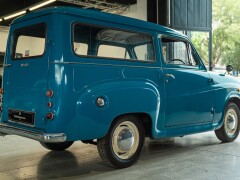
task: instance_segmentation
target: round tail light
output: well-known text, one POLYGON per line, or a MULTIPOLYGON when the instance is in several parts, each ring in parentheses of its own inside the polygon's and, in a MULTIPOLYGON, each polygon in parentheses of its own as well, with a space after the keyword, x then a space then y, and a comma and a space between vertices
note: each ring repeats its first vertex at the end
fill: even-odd
POLYGON ((46 92, 46 96, 50 98, 53 97, 54 93, 53 90, 49 90, 47 91, 46 92))
POLYGON ((48 108, 50 108, 54 105, 53 104, 52 102, 48 102, 47 104, 48 108))
POLYGON ((50 112, 51 113, 47 113, 46 116, 47 119, 52 120, 54 118, 54 114, 50 112))

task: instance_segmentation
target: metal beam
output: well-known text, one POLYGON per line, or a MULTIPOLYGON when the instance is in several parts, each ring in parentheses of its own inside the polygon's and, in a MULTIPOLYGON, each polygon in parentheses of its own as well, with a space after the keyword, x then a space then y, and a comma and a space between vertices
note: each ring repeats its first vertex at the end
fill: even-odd
POLYGON ((86 8, 95 8, 100 10, 104 12, 106 12, 120 14, 124 13, 129 7, 129 5, 125 5, 116 3, 111 3, 107 2, 104 0, 56 0, 58 1, 72 4, 82 6, 86 8))
POLYGON ((209 70, 212 71, 213 69, 212 54, 212 31, 213 30, 209 31, 209 70))

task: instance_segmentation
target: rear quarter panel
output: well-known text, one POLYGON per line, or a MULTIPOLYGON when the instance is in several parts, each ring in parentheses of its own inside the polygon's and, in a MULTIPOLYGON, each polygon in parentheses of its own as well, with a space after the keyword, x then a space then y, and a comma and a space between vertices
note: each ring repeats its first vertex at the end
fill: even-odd
POLYGON ((104 66, 102 65, 78 65, 74 64, 68 65, 54 65, 62 67, 68 76, 62 75, 60 76, 70 78, 64 80, 68 82, 68 86, 62 87, 58 98, 59 109, 56 111, 58 120, 62 122, 59 128, 65 130, 70 140, 74 140, 79 139, 83 140, 100 138, 106 135, 111 124, 117 116, 129 113, 146 113, 150 115, 153 121, 156 121, 159 113, 160 101, 160 96, 157 83, 159 78, 159 69, 151 69, 128 67, 121 68, 104 66), (105 99, 105 106, 101 107, 97 107, 96 100, 99 96, 105 99))
MULTIPOLYGON (((158 88, 164 86, 159 84, 162 71, 159 60, 159 55, 156 48, 156 62, 148 62, 130 61, 118 59, 89 57, 79 56, 75 55, 72 48, 72 36, 65 36, 72 33, 71 27, 77 22, 111 27, 140 32, 146 32, 145 30, 129 26, 125 26, 121 24, 115 24, 103 21, 98 21, 94 19, 61 15, 55 16, 54 27, 61 27, 57 33, 53 35, 55 44, 53 47, 54 55, 53 61, 50 65, 51 73, 50 77, 55 76, 51 81, 50 87, 57 90, 54 103, 58 106, 55 108, 56 120, 58 123, 58 131, 67 133, 68 140, 83 140, 100 138, 106 135, 113 120, 120 115, 130 113, 146 113, 150 115, 154 125, 159 114, 160 97, 158 88), (96 104, 96 97, 103 97, 105 100, 105 107, 99 107, 96 104), (55 19, 61 17, 62 21, 60 22, 55 19)), ((157 40, 157 33, 154 31, 147 32, 157 40)), ((155 47, 159 46, 158 41, 154 40, 155 47)))

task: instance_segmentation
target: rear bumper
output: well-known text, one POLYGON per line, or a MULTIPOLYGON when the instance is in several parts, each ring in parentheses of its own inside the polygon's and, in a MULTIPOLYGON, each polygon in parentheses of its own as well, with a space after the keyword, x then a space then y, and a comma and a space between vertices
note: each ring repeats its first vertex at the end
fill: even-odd
POLYGON ((10 134, 11 135, 17 135, 28 138, 42 142, 54 143, 55 142, 65 142, 67 138, 66 134, 62 133, 42 133, 34 132, 22 129, 17 128, 12 126, 10 126, 6 124, 1 124, 0 122, 0 137, 2 134, 2 136, 10 134))

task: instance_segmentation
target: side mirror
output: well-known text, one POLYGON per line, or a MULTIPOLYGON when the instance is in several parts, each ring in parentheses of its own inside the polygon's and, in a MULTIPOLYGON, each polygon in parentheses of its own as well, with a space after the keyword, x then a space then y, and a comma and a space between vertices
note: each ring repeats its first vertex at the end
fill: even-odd
POLYGON ((228 65, 226 66, 226 70, 229 74, 233 69, 232 65, 228 65))

